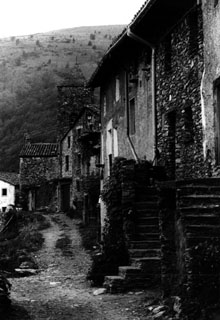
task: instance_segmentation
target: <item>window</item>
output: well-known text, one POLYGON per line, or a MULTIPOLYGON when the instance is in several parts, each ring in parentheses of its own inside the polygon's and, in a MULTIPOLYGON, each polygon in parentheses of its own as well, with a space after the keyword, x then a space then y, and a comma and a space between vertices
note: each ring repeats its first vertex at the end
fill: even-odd
POLYGON ((189 143, 193 142, 193 119, 192 108, 190 107, 186 107, 188 108, 185 108, 184 118, 185 134, 184 132, 185 140, 184 138, 185 143, 189 143))
POLYGON ((215 84, 214 89, 215 113, 215 141, 216 159, 216 164, 220 165, 220 80, 219 78, 215 84))
POLYGON ((198 51, 198 14, 195 10, 191 12, 188 17, 189 33, 189 51, 190 55, 195 55, 198 51))
POLYGON ((77 128, 77 136, 80 137, 81 135, 82 129, 81 128, 77 128))
POLYGON ((116 102, 120 100, 120 82, 119 77, 116 77, 116 87, 115 98, 116 102))
POLYGON ((79 193, 81 189, 80 186, 80 181, 78 180, 76 180, 76 189, 79 193))
POLYGON ((164 46, 165 53, 164 51, 165 57, 164 55, 165 63, 164 61, 165 70, 166 72, 170 72, 171 70, 171 54, 172 50, 171 43, 171 35, 168 35, 166 38, 164 46))
POLYGON ((7 190, 8 189, 4 188, 2 190, 2 196, 7 196, 7 190))
POLYGON ((214 7, 216 7, 217 6, 219 1, 218 0, 214 0, 214 7))
POLYGON ((133 133, 134 135, 136 130, 135 125, 135 98, 134 98, 130 100, 129 107, 129 134, 133 135, 133 133))
POLYGON ((70 148, 71 144, 71 138, 72 137, 68 136, 68 148, 70 148))
POLYGON ((67 156, 69 155, 65 156, 65 171, 69 171, 69 156, 67 156))
POLYGON ((108 155, 109 161, 109 173, 111 176, 112 170, 112 154, 110 154, 108 155))

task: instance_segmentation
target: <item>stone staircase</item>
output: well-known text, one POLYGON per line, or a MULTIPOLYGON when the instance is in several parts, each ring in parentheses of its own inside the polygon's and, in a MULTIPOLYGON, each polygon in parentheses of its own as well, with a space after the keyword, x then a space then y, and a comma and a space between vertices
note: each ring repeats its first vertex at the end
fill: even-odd
POLYGON ((181 263, 185 271, 185 285, 188 289, 188 294, 191 299, 199 297, 201 303, 213 304, 218 302, 219 296, 219 271, 220 231, 220 179, 214 178, 209 178, 177 183, 177 198, 178 218, 182 226, 183 243, 181 263))
POLYGON ((209 179, 201 179, 178 184, 177 195, 178 207, 180 218, 182 219, 185 231, 186 241, 186 247, 191 247, 191 246, 214 237, 220 237, 220 179, 209 179))
POLYGON ((130 266, 119 266, 118 276, 106 276, 105 279, 104 285, 108 290, 110 292, 119 292, 136 288, 146 288, 151 287, 159 282, 160 276, 160 248, 159 225, 159 219, 158 215, 159 211, 159 201, 157 189, 152 186, 148 187, 141 187, 136 188, 136 196, 134 206, 135 215, 134 224, 134 232, 128 243, 130 260, 130 266))

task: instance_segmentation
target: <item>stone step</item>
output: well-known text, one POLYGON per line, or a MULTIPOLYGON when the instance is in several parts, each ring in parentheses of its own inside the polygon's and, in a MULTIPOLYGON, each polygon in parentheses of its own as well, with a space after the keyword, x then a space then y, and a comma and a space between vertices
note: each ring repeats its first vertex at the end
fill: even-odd
MULTIPOLYGON (((205 243, 205 242, 210 240, 210 235, 205 235, 207 236, 203 235, 199 234, 200 235, 196 234, 198 235, 192 234, 187 234, 186 237, 187 235, 186 242, 186 246, 191 248, 192 247, 197 245, 201 243, 205 243)), ((220 234, 216 237, 220 238, 220 234)))
POLYGON ((112 293, 116 293, 123 292, 124 290, 124 277, 113 275, 115 276, 105 276, 104 282, 103 285, 107 290, 107 292, 112 293))
POLYGON ((130 258, 147 257, 160 257, 161 251, 160 249, 129 249, 130 258))
POLYGON ((139 277, 141 272, 141 268, 132 266, 119 266, 119 270, 118 275, 123 278, 125 278, 127 276, 133 275, 139 277))
POLYGON ((152 273, 153 274, 160 274, 161 258, 159 257, 145 257, 143 258, 132 258, 131 261, 131 265, 136 267, 141 268, 142 272, 146 274, 152 273))
POLYGON ((180 207, 184 207, 192 205, 219 205, 220 203, 220 195, 210 195, 204 194, 202 195, 187 195, 180 197, 179 201, 178 199, 179 205, 180 207))
POLYGON ((214 237, 220 235, 220 226, 218 225, 191 225, 187 226, 187 224, 185 227, 187 236, 192 235, 190 236, 198 234, 201 236, 207 236, 214 237))
POLYGON ((179 189, 177 189, 177 195, 180 196, 194 194, 200 195, 201 194, 211 194, 220 195, 220 185, 218 186, 214 186, 196 185, 190 185, 188 186, 183 186, 179 189))
POLYGON ((154 209, 154 210, 158 208, 158 201, 138 201, 140 202, 135 202, 135 206, 136 210, 150 209, 154 209))
POLYGON ((139 209, 137 210, 136 208, 136 219, 149 218, 158 218, 159 212, 159 210, 158 209, 142 208, 144 209, 139 209))
POLYGON ((206 205, 193 205, 181 207, 179 209, 180 213, 185 214, 183 215, 194 214, 215 214, 220 215, 220 205, 216 204, 210 204, 206 205))
POLYGON ((139 224, 144 225, 159 225, 159 218, 158 216, 152 217, 153 216, 148 216, 142 215, 144 216, 137 216, 136 218, 136 222, 139 226, 139 224))
POLYGON ((159 233, 159 224, 155 225, 156 224, 152 225, 142 224, 138 224, 135 229, 136 234, 142 234, 147 233, 145 234, 152 233, 159 233))
POLYGON ((161 245, 161 244, 160 240, 144 240, 146 241, 142 240, 144 241, 131 241, 130 244, 130 249, 150 249, 154 248, 155 249, 159 249, 161 245))
POLYGON ((186 216, 185 215, 184 220, 187 225, 199 225, 203 224, 210 225, 220 225, 220 216, 218 216, 214 214, 190 214, 186 216))
POLYGON ((135 236, 134 242, 135 241, 144 241, 155 240, 159 240, 160 238, 160 234, 157 232, 147 232, 149 233, 143 232, 145 233, 137 233, 135 236))

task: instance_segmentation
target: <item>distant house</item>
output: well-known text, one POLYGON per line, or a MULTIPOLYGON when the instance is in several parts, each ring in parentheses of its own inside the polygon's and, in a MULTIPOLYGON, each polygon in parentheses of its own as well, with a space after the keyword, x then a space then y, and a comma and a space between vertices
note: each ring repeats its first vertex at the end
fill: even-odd
POLYGON ((9 204, 15 204, 16 192, 16 191, 19 187, 19 176, 17 173, 7 172, 0 172, 0 211, 3 212, 4 212, 9 204))
POLYGON ((72 208, 73 204, 77 207, 78 213, 82 213, 83 222, 87 222, 98 219, 97 206, 99 194, 99 170, 96 166, 100 161, 100 122, 99 111, 94 105, 90 105, 83 108, 79 113, 73 125, 66 133, 61 140, 60 145, 60 166, 59 193, 59 209, 66 212, 72 208))
POLYGON ((42 207, 48 207, 52 210, 57 210, 57 195, 58 189, 57 189, 59 173, 58 143, 33 143, 27 142, 23 147, 20 153, 20 185, 21 191, 25 192, 28 198, 28 208, 30 211, 38 209, 42 207))
POLYGON ((72 205, 72 182, 73 162, 72 158, 73 142, 73 130, 69 129, 65 135, 63 137, 60 142, 60 169, 59 184, 58 199, 59 197, 58 206, 59 210, 63 211, 64 212, 68 212, 70 209, 72 205))
POLYGON ((95 105, 91 105, 83 108, 81 111, 73 126, 73 196, 78 208, 82 209, 84 223, 88 223, 99 220, 99 212, 97 211, 97 207, 100 190, 100 182, 99 169, 97 166, 100 162, 100 115, 99 110, 95 105))

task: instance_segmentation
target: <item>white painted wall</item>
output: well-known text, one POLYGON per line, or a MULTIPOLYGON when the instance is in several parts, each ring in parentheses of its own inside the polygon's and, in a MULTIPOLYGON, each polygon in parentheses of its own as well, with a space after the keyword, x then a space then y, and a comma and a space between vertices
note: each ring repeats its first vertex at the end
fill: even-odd
POLYGON ((15 204, 15 186, 8 183, 4 181, 0 180, 0 210, 3 211, 3 208, 7 207, 10 204, 15 204), (7 191, 7 195, 2 195, 3 191, 3 189, 6 189, 7 191))

